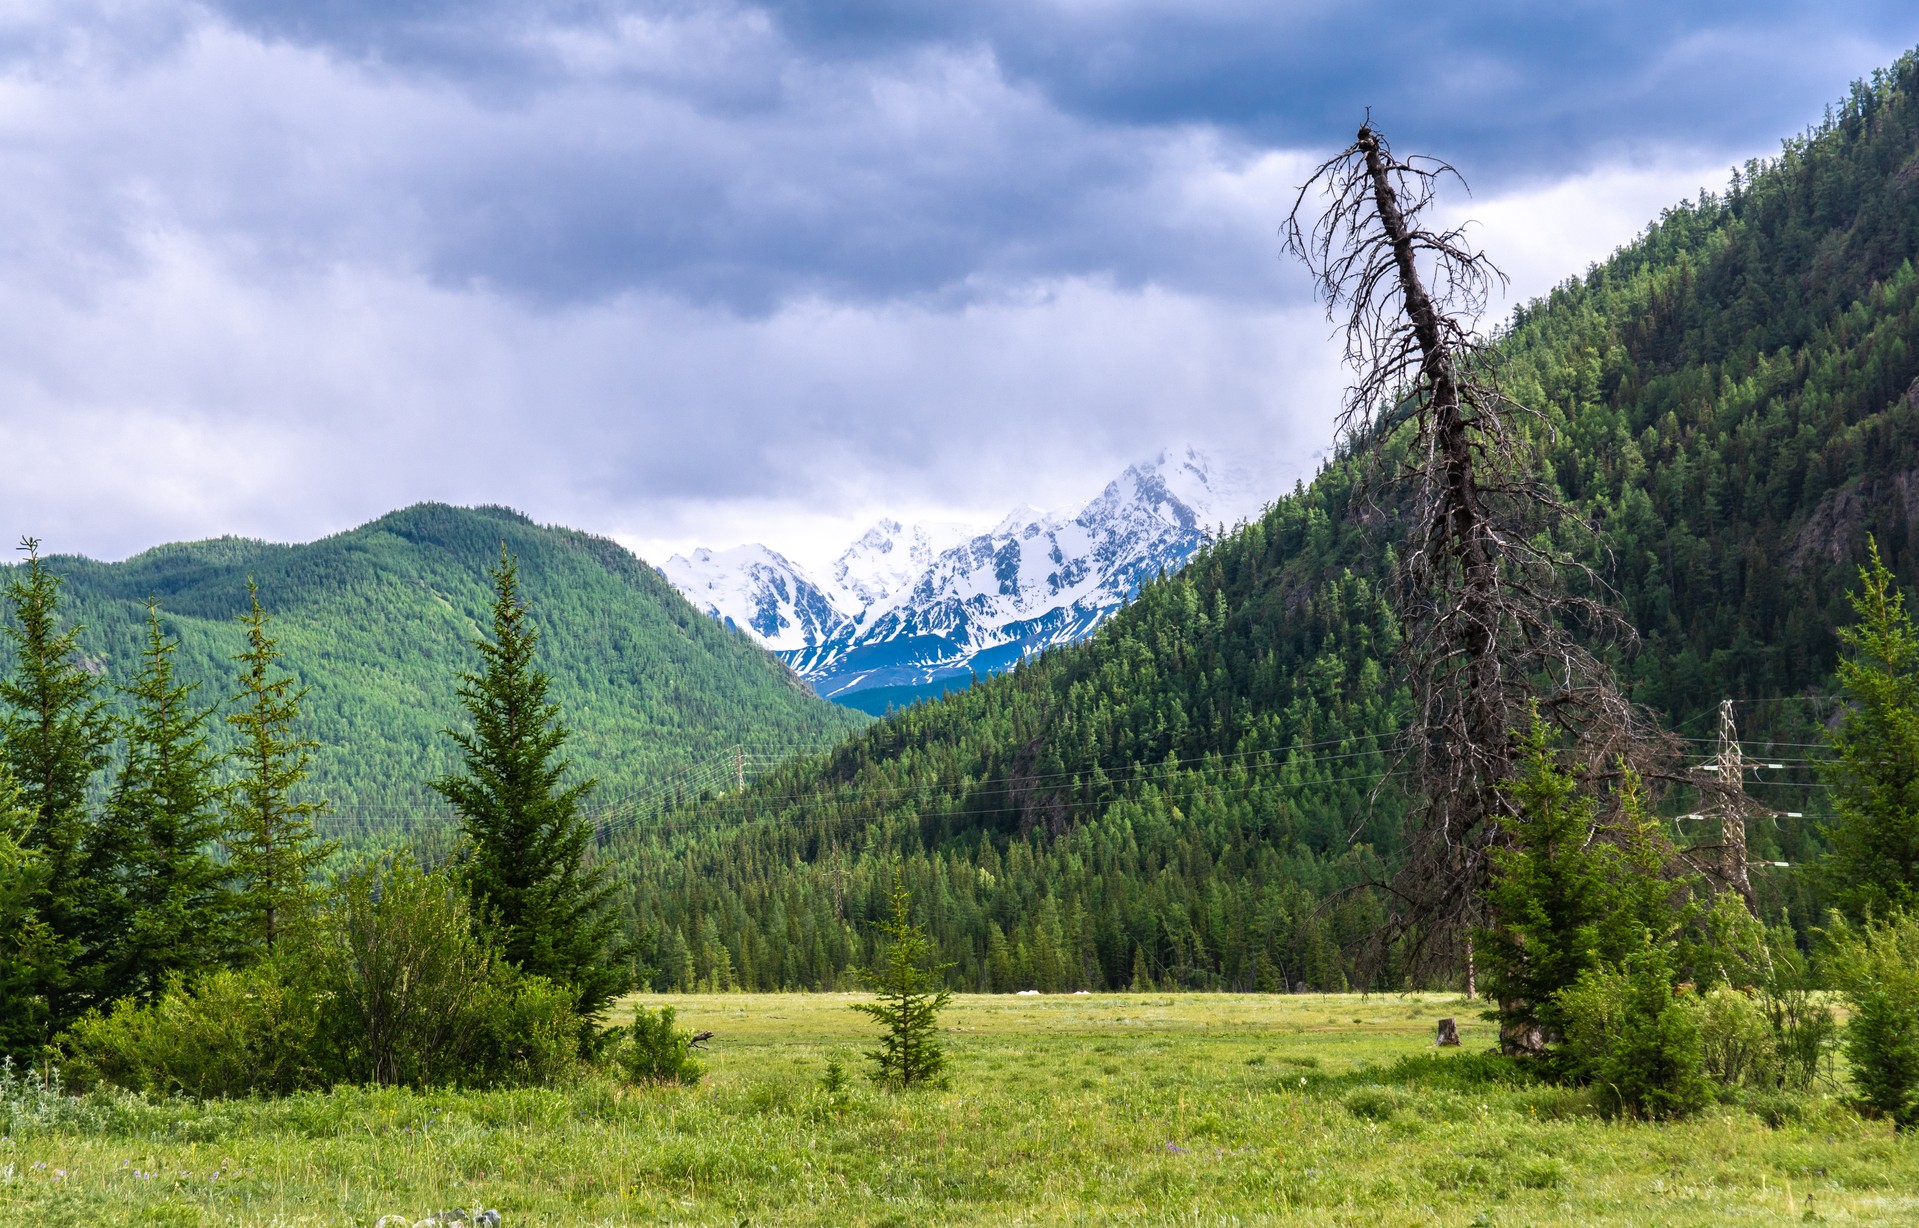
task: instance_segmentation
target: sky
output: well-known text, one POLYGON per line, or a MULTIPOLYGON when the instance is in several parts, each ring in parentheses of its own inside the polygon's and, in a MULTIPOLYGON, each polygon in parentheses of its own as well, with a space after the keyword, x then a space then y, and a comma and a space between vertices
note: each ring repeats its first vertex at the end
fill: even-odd
POLYGON ((1472 185, 1444 202, 1513 278, 1503 313, 1627 243, 1650 219, 1815 121, 1849 84, 1919 42, 1911 0, 1371 3, 1366 0, 801 0, 766 3, 586 0, 0 0, 0 534, 38 536, 48 551, 117 559, 162 542, 230 534, 307 541, 421 500, 493 504, 620 539, 646 557, 755 539, 817 564, 880 516, 993 523, 1014 506, 1069 507, 1162 446, 1187 443, 1255 469, 1276 497, 1310 474, 1331 443, 1343 376, 1329 322, 1276 233, 1310 167, 1346 144, 1367 108, 1398 149, 1444 155, 1472 185))

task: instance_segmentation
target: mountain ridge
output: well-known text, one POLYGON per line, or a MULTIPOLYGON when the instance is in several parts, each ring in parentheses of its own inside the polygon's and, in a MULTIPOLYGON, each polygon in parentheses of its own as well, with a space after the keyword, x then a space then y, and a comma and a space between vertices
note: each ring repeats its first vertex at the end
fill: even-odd
POLYGON ((45 564, 64 579, 62 622, 85 624, 79 648, 116 685, 133 677, 149 595, 159 600, 164 629, 180 638, 180 676, 199 685, 198 703, 218 703, 230 693, 249 576, 256 580, 292 673, 311 689, 304 727, 323 745, 315 754, 315 788, 336 803, 332 828, 373 833, 390 818, 440 814, 424 781, 454 765, 442 729, 462 723, 457 675, 479 664, 470 644, 485 626, 491 596, 485 571, 504 545, 515 553, 541 641, 540 665, 554 677, 554 696, 575 733, 569 747, 580 775, 599 777, 605 795, 640 786, 739 744, 770 755, 820 746, 860 726, 864 717, 821 700, 762 647, 694 610, 652 567, 610 538, 536 522, 496 504, 466 509, 426 501, 307 543, 275 543, 234 536, 159 545, 116 563, 50 553, 45 564))

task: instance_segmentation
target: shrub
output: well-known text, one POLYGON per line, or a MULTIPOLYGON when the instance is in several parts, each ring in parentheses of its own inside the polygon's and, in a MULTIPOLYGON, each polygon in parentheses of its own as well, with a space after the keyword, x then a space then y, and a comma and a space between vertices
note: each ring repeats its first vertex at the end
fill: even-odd
POLYGON ((181 1094, 199 1098, 286 1093, 324 1084, 327 1075, 321 1064, 318 1005, 306 987, 288 979, 279 963, 273 962, 238 971, 217 971, 188 984, 177 975, 151 1004, 123 998, 107 1014, 89 1013, 74 1024, 62 1038, 69 1079, 80 1088, 102 1083, 153 1095, 181 1094))
POLYGON ((311 955, 327 1005, 324 1026, 338 1071, 348 1081, 413 1086, 452 1084, 475 1086, 551 1081, 567 1074, 575 1064, 581 1026, 567 993, 545 978, 523 976, 477 934, 466 897, 445 875, 424 872, 408 854, 364 865, 342 878, 327 919, 315 931, 321 949, 311 955))
POLYGON ((574 1008, 574 992, 544 977, 520 975, 504 963, 495 965, 495 976, 464 1005, 479 1015, 479 1026, 463 1058, 463 1067, 455 1081, 470 1086, 552 1086, 574 1077, 579 1071, 581 1022, 574 1008))
POLYGON ((1831 1010, 1814 997, 1812 973, 1791 929, 1783 925, 1769 931, 1728 893, 1701 914, 1700 925, 1683 950, 1684 960, 1701 986, 1717 982, 1701 999, 1702 1040, 1708 1074, 1728 1088, 1740 1087, 1753 1091, 1803 1091, 1813 1084, 1838 1032, 1831 1010))
POLYGON ((1697 996, 1673 992, 1670 954, 1662 947, 1648 947, 1621 964, 1589 971, 1559 997, 1567 1044, 1563 1051, 1572 1073, 1590 1080, 1611 1108, 1636 1116, 1666 1118, 1685 1116, 1708 1103, 1713 1096, 1706 1075, 1697 996))
POLYGON ((641 1083, 695 1085, 703 1077, 704 1067, 692 1054, 692 1033, 675 1028, 675 1007, 663 1006, 654 1012, 636 1004, 632 1022, 617 1053, 619 1063, 629 1082, 641 1083))
POLYGON ((1774 1034, 1765 1013, 1751 996, 1726 986, 1718 986, 1699 997, 1699 1016, 1703 1070, 1712 1080, 1723 1085, 1774 1086, 1778 1081, 1778 1055, 1774 1034))
POLYGON ((340 1060, 353 1080, 392 1085, 428 1085, 452 1080, 483 1019, 468 1007, 470 997, 494 978, 494 954, 475 937, 466 900, 446 878, 424 872, 410 856, 402 855, 381 863, 364 863, 342 879, 327 923, 321 928, 320 975, 330 994, 329 1030, 340 1046, 340 1060))
POLYGON ((290 933, 272 959, 252 967, 173 979, 150 1005, 123 1000, 106 1015, 87 1015, 60 1039, 76 1083, 108 1083, 133 1091, 209 1098, 284 1093, 339 1083, 487 1086, 554 1083, 567 1077, 577 1066, 580 1024, 567 988, 519 973, 476 935, 463 897, 441 876, 425 872, 407 855, 360 866, 342 879, 319 919, 290 933))
POLYGON ((1759 979, 1756 999, 1773 1032, 1775 1051, 1771 1087, 1800 1091, 1811 1088, 1836 1041, 1839 1029, 1831 1009, 1813 997, 1813 978, 1804 955, 1797 950, 1790 931, 1782 927, 1775 933, 1766 977, 1759 979))
POLYGON ((1919 1124, 1919 919, 1904 913, 1854 928, 1834 914, 1832 926, 1825 932, 1829 948, 1827 970, 1852 1010, 1845 1032, 1845 1050, 1859 1094, 1868 1108, 1892 1119, 1901 1131, 1919 1124))

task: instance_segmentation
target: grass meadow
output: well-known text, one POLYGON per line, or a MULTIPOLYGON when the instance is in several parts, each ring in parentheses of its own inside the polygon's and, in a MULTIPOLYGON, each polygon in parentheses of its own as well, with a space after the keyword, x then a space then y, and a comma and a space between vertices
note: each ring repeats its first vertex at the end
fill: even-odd
POLYGON ((1719 1108, 1674 1126, 1607 1121, 1581 1092, 1499 1080, 1483 1055, 1494 1035, 1468 1002, 1446 995, 1145 995, 959 996, 946 1014, 952 1081, 945 1090, 891 1095, 858 1078, 838 1095, 821 1086, 830 1058, 861 1072, 872 1026, 847 1008, 851 995, 725 995, 674 998, 682 1025, 715 1031, 705 1082, 695 1088, 630 1089, 592 1078, 566 1090, 471 1093, 350 1089, 273 1101, 157 1103, 98 1094, 17 1123, 0 1148, 0 1221, 8 1225, 372 1225, 456 1208, 497 1207, 505 1224, 1044 1224, 1582 1225, 1911 1224, 1919 1221, 1919 1142, 1853 1115, 1834 1097, 1719 1108), (1459 1017, 1465 1046, 1441 1052, 1430 1047, 1437 1019, 1459 1017))

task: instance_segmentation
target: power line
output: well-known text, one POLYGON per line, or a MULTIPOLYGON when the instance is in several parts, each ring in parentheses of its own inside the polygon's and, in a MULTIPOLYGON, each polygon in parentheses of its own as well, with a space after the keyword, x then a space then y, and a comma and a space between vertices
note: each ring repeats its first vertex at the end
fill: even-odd
MULTIPOLYGON (((1105 774, 1106 783, 1127 784, 1182 765, 1271 754, 1261 750, 1232 756, 1202 756, 1179 760, 1161 760, 1137 764, 1133 770, 1105 774)), ((1004 797, 1035 790, 1039 782, 1090 778, 1092 773, 1086 770, 1020 778, 1016 784, 1010 780, 1005 788, 969 790, 967 795, 974 798, 1004 797)), ((923 795, 940 785, 907 786, 872 785, 864 788, 839 791, 826 800, 842 806, 866 797, 884 796, 890 799, 902 793, 923 795)), ((749 797, 758 808, 807 802, 821 796, 816 790, 784 794, 759 794, 749 797)), ((1337 762, 1382 753, 1375 750, 1305 758, 1289 757, 1273 765, 1281 769, 1322 763, 1337 762)), ((603 836, 636 825, 643 816, 631 813, 619 816, 601 828, 603 836)), ((1298 787, 1317 787, 1363 779, 1382 779, 1402 773, 1390 772, 1351 778, 1345 782, 1323 781, 1292 782, 1298 787)), ((950 813, 986 814, 1020 812, 1027 807, 1014 807, 999 811, 985 811, 974 808, 950 813)), ((706 804, 718 807, 750 799, 721 797, 706 804)), ((1248 789, 1278 787, 1281 782, 1247 782, 1248 789)))
MULTIPOLYGON (((1382 754, 1380 749, 1301 757, 1290 753, 1282 757, 1266 750, 1140 762, 1131 769, 1105 773, 1106 783, 1125 785, 1194 763, 1225 762, 1260 756, 1271 758, 1276 769, 1301 768, 1382 754)), ((875 785, 835 792, 828 799, 811 790, 801 792, 721 795, 699 805, 736 810, 749 805, 757 811, 820 799, 842 806, 879 795, 894 801, 899 793, 924 794, 944 782, 914 787, 875 785)), ((1089 770, 1026 776, 1001 788, 972 790, 968 795, 974 798, 1005 797, 1035 789, 1043 782, 1092 777, 1089 770)), ((592 817, 602 839, 637 825, 645 816, 629 803, 596 811, 592 817)), ((1279 788, 1316 788, 1393 777, 1404 773, 1388 772, 1343 778, 1287 782, 1254 780, 1235 787, 1248 791, 1279 788)), ((417 820, 454 818, 449 811, 354 811, 320 816, 334 821, 417 820)), ((963 810, 914 812, 924 818, 966 814, 987 815, 1024 812, 1026 806, 985 809, 970 806, 963 810)), ((1294 747, 1339 745, 1356 741, 1375 740, 1386 735, 1365 735, 1298 744, 1294 747)), ((1055 801, 1055 805, 1078 809, 1104 803, 1055 801)), ((648 789, 650 795, 671 795, 671 787, 648 789)), ((698 779, 712 779, 719 771, 699 772, 698 779)))
MULTIPOLYGON (((761 826, 776 825, 787 828, 806 828, 851 822, 916 822, 928 819, 981 817, 1027 813, 1023 807, 1006 807, 993 810, 964 809, 941 811, 916 810, 889 814, 858 813, 827 816, 818 815, 785 818, 770 816, 726 825, 726 831, 735 832, 761 826)), ((1410 771, 1399 770, 1376 776, 1371 774, 1324 781, 1300 782, 1287 786, 1265 782, 1248 782, 1202 786, 1181 795, 1208 797, 1282 789, 1303 790, 1324 786, 1387 779, 1410 775, 1410 771)), ((640 829, 638 835, 647 836, 718 825, 708 815, 695 819, 657 824, 640 829)), ((1058 808, 1069 813, 1110 806, 1111 801, 1059 801, 1058 808)))
MULTIPOLYGON (((1232 765, 1247 759, 1266 759, 1274 769, 1302 768, 1390 753, 1387 743, 1401 738, 1401 730, 1364 733, 1268 748, 1146 760, 1107 770, 1098 762, 1077 769, 1015 777, 991 772, 976 781, 966 779, 897 785, 878 783, 838 790, 824 797, 818 789, 773 794, 738 792, 750 764, 754 779, 863 743, 874 751, 979 753, 962 742, 886 737, 884 732, 803 748, 776 747, 770 752, 737 745, 713 751, 705 758, 601 802, 589 815, 601 841, 639 826, 649 814, 662 814, 685 801, 718 795, 693 804, 736 813, 749 806, 755 813, 816 800, 843 807, 881 796, 889 808, 911 803, 901 793, 923 797, 936 790, 962 793, 974 801, 1048 789, 1060 781, 1102 778, 1105 784, 1128 785, 1194 764, 1232 765), (1302 755, 1298 752, 1334 746, 1359 747, 1331 755, 1302 755), (986 789, 973 786, 992 782, 998 775, 1003 787, 986 789)), ((450 810, 358 810, 317 816, 331 823, 398 829, 426 821, 454 819, 450 810)), ((1238 789, 1321 788, 1403 775, 1395 771, 1354 777, 1292 782, 1248 781, 1238 789)), ((970 805, 961 810, 913 811, 920 818, 997 815, 1029 811, 1025 806, 986 808, 970 805)), ((1768 766, 1793 771, 1831 761, 1826 757, 1772 755, 1768 766)), ((1122 799, 1071 801, 1054 798, 1051 807, 1075 812, 1122 799)), ((713 822, 717 815, 687 822, 654 824, 648 830, 670 831, 713 822)), ((1745 704, 1839 698, 1797 695, 1732 701, 1745 704)), ((1818 743, 1763 742, 1768 749, 1821 749, 1818 743)), ((1817 782, 1763 781, 1769 787, 1818 788, 1817 782)), ((1681 736, 1687 742, 1712 743, 1717 738, 1681 736)), ((790 818, 788 823, 803 824, 813 820, 790 818)))

